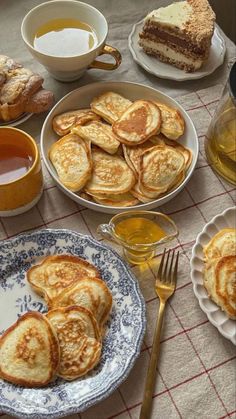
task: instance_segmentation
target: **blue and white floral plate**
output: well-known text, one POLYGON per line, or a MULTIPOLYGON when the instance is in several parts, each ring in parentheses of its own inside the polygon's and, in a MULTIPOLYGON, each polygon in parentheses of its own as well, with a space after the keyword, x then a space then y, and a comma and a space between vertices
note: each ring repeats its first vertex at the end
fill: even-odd
POLYGON ((102 277, 109 287, 113 296, 113 306, 104 341, 101 361, 95 369, 84 377, 71 382, 67 382, 59 378, 45 388, 28 389, 0 380, 0 411, 17 417, 37 419, 45 418, 55 418, 83 411, 111 394, 127 376, 139 354, 146 323, 145 316, 145 304, 136 280, 125 263, 116 252, 91 238, 68 230, 53 230, 48 229, 20 235, 13 239, 4 241, 0 246, 0 334, 19 318, 18 317, 29 310, 46 311, 44 300, 35 293, 26 282, 25 274, 28 269, 47 255, 67 253, 79 256, 93 263, 100 271, 102 277))

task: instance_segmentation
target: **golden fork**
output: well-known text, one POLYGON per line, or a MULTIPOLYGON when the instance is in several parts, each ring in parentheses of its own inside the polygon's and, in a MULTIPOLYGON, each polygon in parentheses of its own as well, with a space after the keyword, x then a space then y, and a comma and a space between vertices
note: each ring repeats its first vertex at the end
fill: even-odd
POLYGON ((176 259, 174 249, 172 252, 172 257, 170 249, 167 253, 167 258, 166 255, 166 249, 164 252, 160 264, 155 285, 155 289, 156 293, 159 298, 160 302, 159 307, 156 326, 154 335, 151 356, 147 373, 145 385, 144 396, 140 414, 139 419, 150 419, 151 410, 152 404, 152 396, 155 383, 157 363, 160 351, 160 339, 162 327, 165 305, 168 299, 172 296, 174 292, 176 287, 177 275, 179 252, 177 254, 176 259))

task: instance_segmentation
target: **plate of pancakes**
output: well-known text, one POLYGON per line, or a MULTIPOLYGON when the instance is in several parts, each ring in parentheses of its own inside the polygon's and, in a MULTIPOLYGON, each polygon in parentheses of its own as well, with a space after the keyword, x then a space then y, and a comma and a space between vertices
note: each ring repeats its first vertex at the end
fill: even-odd
POLYGON ((0 246, 1 267, 0 272, 0 411, 21 418, 56 418, 83 411, 107 397, 126 379, 140 351, 146 325, 145 303, 136 280, 128 267, 116 252, 90 237, 72 231, 47 229, 23 234, 5 241, 0 246))
POLYGON ((174 198, 184 187, 193 173, 197 160, 199 148, 197 134, 192 121, 188 114, 175 100, 155 89, 139 84, 127 82, 98 82, 81 87, 69 93, 57 103, 48 115, 43 125, 41 133, 41 151, 44 162, 50 174, 60 189, 73 200, 82 205, 94 210, 111 214, 134 209, 152 209, 161 205, 174 198))
POLYGON ((236 211, 236 207, 231 207, 215 217, 208 223, 207 223, 202 231, 198 236, 192 251, 191 266, 191 277, 193 284, 194 293, 198 300, 201 308, 206 314, 210 322, 216 327, 223 336, 230 340, 236 346, 236 295, 235 291, 236 287, 236 230, 235 225, 236 211))

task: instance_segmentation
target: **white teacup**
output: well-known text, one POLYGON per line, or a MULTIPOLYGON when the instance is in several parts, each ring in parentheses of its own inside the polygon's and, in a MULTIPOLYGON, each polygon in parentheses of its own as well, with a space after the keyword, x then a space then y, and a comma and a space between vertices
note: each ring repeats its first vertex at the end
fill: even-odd
POLYGON ((30 10, 23 20, 21 27, 21 31, 22 37, 27 47, 35 59, 39 61, 55 79, 62 81, 72 81, 81 77, 87 68, 97 68, 107 70, 112 70, 118 67, 121 62, 121 56, 118 50, 106 44, 106 40, 108 32, 108 25, 106 20, 102 13, 92 6, 88 4, 73 0, 54 0, 49 2, 43 3, 30 10), (34 39, 37 29, 51 20, 60 18, 69 19, 77 19, 86 23, 93 28, 96 34, 97 41, 93 47, 86 53, 77 56, 61 57, 49 55, 38 51, 34 46, 34 39), (94 59, 98 56, 98 55, 107 54, 114 56, 115 63, 105 63, 94 59))

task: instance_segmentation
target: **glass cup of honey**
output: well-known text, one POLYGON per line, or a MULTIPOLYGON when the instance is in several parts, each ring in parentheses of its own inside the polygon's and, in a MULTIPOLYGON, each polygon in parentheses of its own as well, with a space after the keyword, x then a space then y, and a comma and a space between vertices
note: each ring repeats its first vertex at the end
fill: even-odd
POLYGON ((161 213, 153 211, 126 211, 111 218, 110 223, 99 225, 97 231, 106 239, 115 242, 123 247, 125 257, 131 264, 141 264, 153 258, 159 248, 163 245, 177 237, 179 233, 176 225, 170 217, 161 213))
POLYGON ((23 131, 12 127, 0 127, 0 216, 13 216, 18 215, 29 210, 37 203, 41 196, 43 191, 43 181, 40 157, 39 151, 35 140, 29 135, 23 131))
POLYGON ((230 71, 229 77, 218 106, 210 124, 206 137, 205 144, 205 149, 207 158, 211 166, 215 171, 229 182, 236 186, 236 61, 231 68, 230 71))

